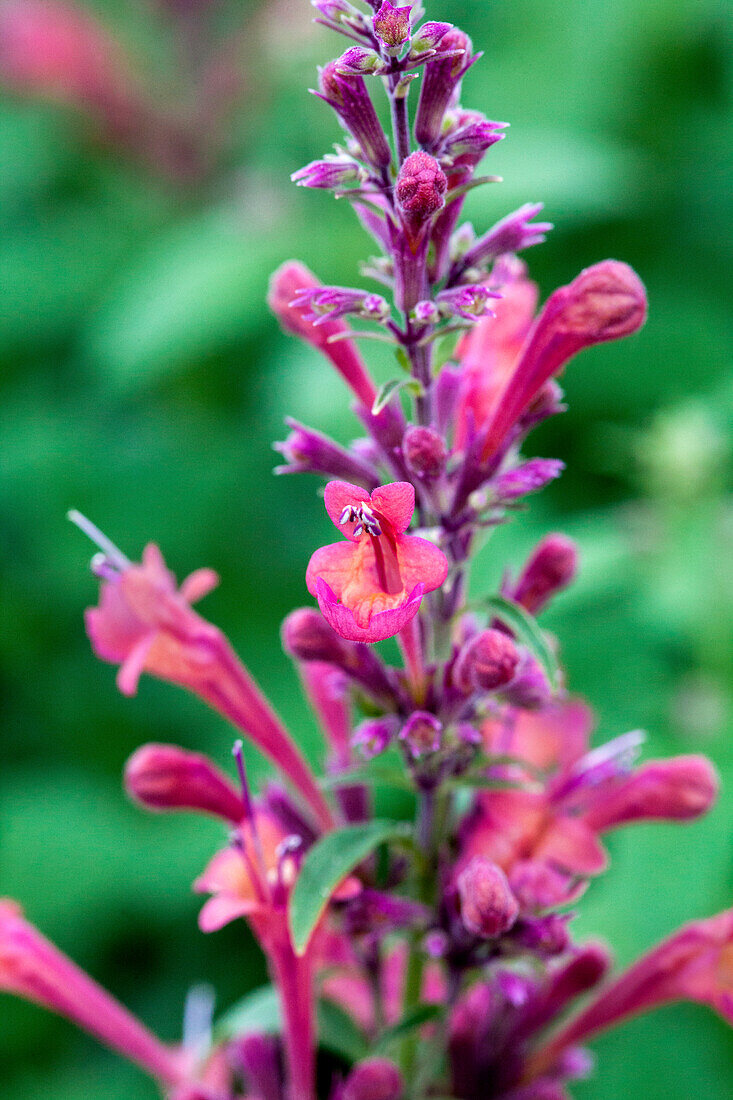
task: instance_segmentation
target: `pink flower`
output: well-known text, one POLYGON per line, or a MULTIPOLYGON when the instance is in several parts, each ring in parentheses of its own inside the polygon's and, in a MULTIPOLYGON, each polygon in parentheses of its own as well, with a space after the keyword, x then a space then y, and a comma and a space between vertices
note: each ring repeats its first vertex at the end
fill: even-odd
POLYGON ((323 829, 332 827, 332 814, 308 764, 220 630, 193 611, 190 603, 202 597, 217 584, 216 574, 207 569, 197 570, 186 579, 179 589, 158 548, 152 543, 145 548, 142 565, 130 563, 89 521, 75 512, 70 516, 104 551, 92 564, 102 579, 99 606, 86 610, 86 627, 95 653, 104 660, 121 665, 116 682, 123 694, 134 695, 143 671, 187 689, 196 694, 241 730, 287 776, 309 805, 323 829))
POLYGON ((448 562, 443 552, 427 540, 406 534, 414 509, 414 487, 404 481, 379 487, 371 495, 359 486, 335 480, 325 487, 325 502, 329 517, 349 542, 323 546, 312 555, 306 574, 307 589, 317 598, 322 613, 331 626, 343 637, 351 641, 374 642, 394 636, 416 615, 423 594, 439 587, 447 576, 448 562))
POLYGON ((182 1085, 187 1079, 186 1058, 156 1038, 129 1012, 24 919, 20 907, 10 900, 0 900, 0 990, 21 996, 69 1019, 94 1036, 101 1042, 137 1064, 167 1088, 182 1085))
POLYGON ((125 788, 131 796, 149 809, 157 811, 192 810, 217 816, 235 825, 241 821, 244 811, 242 798, 227 779, 206 756, 172 745, 149 743, 138 748, 128 761, 125 768, 125 788))
POLYGON ((533 1076, 554 1064, 562 1051, 581 1042, 633 1015, 670 1002, 688 1000, 708 1005, 733 1025, 733 908, 705 920, 690 923, 674 933, 603 989, 589 1005, 541 1050, 531 1059, 529 1076, 533 1076))
POLYGON ((271 278, 268 296, 268 304, 286 331, 299 337, 318 350, 330 361, 365 408, 371 410, 377 393, 366 366, 352 341, 347 339, 335 339, 348 331, 344 322, 339 319, 320 318, 318 324, 307 318, 310 311, 308 303, 294 304, 294 299, 304 291, 321 287, 320 283, 306 266, 296 261, 289 261, 278 268, 271 278))

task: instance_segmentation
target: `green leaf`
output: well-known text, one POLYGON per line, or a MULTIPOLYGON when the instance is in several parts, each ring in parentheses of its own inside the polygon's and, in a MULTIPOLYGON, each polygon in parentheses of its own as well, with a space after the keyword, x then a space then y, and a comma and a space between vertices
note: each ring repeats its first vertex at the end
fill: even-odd
POLYGON ((363 824, 352 825, 325 835, 307 852, 289 902, 289 925, 296 952, 302 955, 305 951, 311 936, 336 887, 355 867, 381 843, 391 839, 405 839, 411 835, 410 825, 388 820, 376 820, 363 824))
POLYGON ((512 630, 516 637, 532 651, 542 665, 554 691, 558 686, 558 665, 553 651, 535 618, 527 613, 525 609, 513 601, 501 596, 497 595, 488 597, 480 602, 491 615, 499 619, 512 630))
POLYGON ((349 1062, 357 1062, 365 1058, 368 1054, 367 1040, 351 1016, 335 1003, 329 1000, 323 999, 318 1002, 318 1031, 319 1045, 325 1049, 349 1062))
POLYGON ((415 787, 407 772, 398 768, 385 765, 365 765, 350 769, 346 771, 326 776, 320 779, 320 785, 325 789, 329 789, 366 783, 372 783, 407 791, 414 792, 415 787))
POLYGON ((217 1038, 232 1038, 245 1033, 254 1031, 269 1033, 278 1033, 281 1028, 281 1015, 279 995, 275 985, 268 984, 252 991, 230 1008, 217 1022, 215 1029, 217 1038))
POLYGON ((411 364, 408 356, 403 347, 397 347, 395 350, 395 356, 400 367, 409 374, 411 371, 411 364))
POLYGON ((417 379, 411 378, 406 379, 392 379, 386 382, 380 387, 373 404, 371 412, 376 416, 387 405, 394 394, 400 390, 405 389, 414 396, 422 396, 424 392, 422 384, 417 379))
POLYGON ((407 1014, 396 1024, 384 1031, 378 1041, 377 1047, 383 1050, 393 1042, 401 1039, 426 1023, 436 1019, 442 1014, 443 1010, 442 1006, 434 1004, 421 1004, 407 1014))

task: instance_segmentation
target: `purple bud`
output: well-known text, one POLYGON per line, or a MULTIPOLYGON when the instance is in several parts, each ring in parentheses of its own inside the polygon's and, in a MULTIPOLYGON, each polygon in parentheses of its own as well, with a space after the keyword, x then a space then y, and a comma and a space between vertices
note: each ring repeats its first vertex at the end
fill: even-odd
POLYGON ((299 186, 324 189, 333 189, 340 188, 349 183, 356 182, 363 183, 367 177, 365 171, 357 161, 350 157, 326 155, 323 160, 313 161, 297 171, 291 174, 291 180, 299 186))
POLYGON ((457 883, 460 900, 461 918, 468 931, 483 938, 491 938, 502 934, 510 929, 519 915, 519 906, 510 888, 505 873, 488 858, 478 855, 473 857, 458 877, 457 883))
POLYGON ((357 749, 363 758, 368 760, 382 753, 388 748, 397 732, 399 722, 392 716, 386 716, 381 718, 366 719, 355 729, 351 739, 352 746, 357 749))
POLYGON ((362 76, 346 76, 338 74, 338 62, 331 62, 319 72, 320 94, 335 110, 344 126, 354 137, 366 159, 377 168, 387 167, 391 160, 391 151, 382 127, 367 90, 362 76))
POLYGON ((244 1076, 248 1095, 254 1095, 263 1100, 282 1100, 284 1086, 281 1053, 279 1040, 273 1036, 255 1033, 242 1036, 231 1043, 228 1049, 230 1058, 234 1068, 244 1076))
POLYGON ((437 54, 427 62, 423 76, 422 85, 415 120, 415 138, 420 145, 429 148, 433 147, 440 138, 444 116, 470 60, 472 45, 470 38, 458 28, 453 28, 443 34, 436 45, 437 54), (463 51, 456 55, 455 51, 463 51))
POLYGON ((429 427, 417 426, 411 426, 406 431, 402 444, 402 449, 406 464, 411 473, 420 479, 431 480, 443 474, 447 457, 447 449, 445 441, 439 433, 429 427))
POLYGON ((310 472, 360 485, 370 491, 379 485, 381 480, 374 466, 341 446, 323 434, 305 426, 291 418, 286 418, 286 423, 292 430, 286 441, 274 443, 272 447, 286 459, 286 464, 275 467, 275 474, 310 472))
POLYGON ((494 144, 503 139, 505 135, 499 131, 506 128, 509 124, 488 120, 478 112, 464 112, 460 118, 459 123, 445 138, 441 147, 441 159, 446 158, 452 163, 458 158, 469 157, 472 164, 477 164, 487 150, 494 144))
POLYGON ((537 614, 549 601, 555 595, 570 584, 577 574, 578 564, 578 553, 576 545, 572 540, 560 533, 555 533, 547 536, 538 544, 525 566, 516 583, 507 594, 532 614, 537 614))
POLYGON ((516 861, 511 871, 511 887, 520 904, 523 912, 537 912, 563 904, 568 899, 569 887, 567 874, 551 866, 547 861, 538 859, 529 859, 516 861))
POLYGON ((373 1057, 358 1064, 352 1069, 342 1089, 338 1100, 400 1100, 404 1090, 404 1084, 400 1071, 394 1063, 384 1058, 373 1057))
POLYGON ((290 656, 301 661, 323 661, 340 666, 349 662, 351 645, 335 633, 319 612, 312 608, 301 608, 293 611, 284 620, 281 632, 283 647, 290 656))
POLYGON ((436 324, 440 319, 441 314, 437 306, 432 301, 426 300, 418 301, 412 312, 413 319, 422 324, 436 324))
POLYGON ((552 688, 540 663, 530 653, 524 653, 515 677, 503 692, 505 698, 511 705, 524 709, 538 709, 548 703, 552 695, 552 688))
POLYGON ((553 229, 552 222, 531 222, 543 209, 543 203, 527 203, 498 222, 467 251, 463 258, 463 266, 467 268, 484 266, 505 253, 515 253, 544 241, 546 233, 553 229))
POLYGON ((386 48, 388 53, 393 51, 397 53, 410 36, 410 18, 412 10, 410 6, 399 8, 393 7, 388 0, 384 0, 379 10, 374 17, 373 25, 375 33, 386 48))
POLYGON ((435 427, 445 435, 453 421, 456 407, 459 399, 464 381, 463 371, 444 365, 434 384, 434 397, 433 401, 435 416, 435 427))
POLYGON ((415 711, 406 722, 399 734, 399 740, 403 742, 411 757, 416 760, 428 754, 436 752, 440 749, 443 727, 441 722, 433 715, 424 711, 415 711))
POLYGON ((402 165, 396 182, 395 193, 397 209, 401 215, 410 240, 415 243, 421 238, 434 214, 444 206, 444 197, 447 187, 447 179, 436 159, 423 151, 417 151, 406 158, 402 165))
POLYGON ((444 22, 429 22, 422 25, 412 38, 409 60, 415 60, 428 51, 434 50, 445 34, 453 28, 452 24, 444 22))
POLYGON ((545 958, 550 958, 564 953, 570 945, 570 939, 567 927, 569 915, 553 913, 544 916, 523 920, 515 926, 513 933, 513 941, 518 947, 526 949, 545 958))
POLYGON ((542 489, 551 481, 560 476, 566 465, 561 460, 534 458, 522 464, 499 475, 493 482, 491 486, 494 498, 498 502, 510 502, 528 494, 542 489))
POLYGON ((520 655, 514 640, 502 630, 490 628, 470 639, 460 652, 455 665, 453 675, 456 686, 467 695, 477 690, 494 691, 510 683, 515 677, 520 660, 520 655))
POLYGON ((334 286, 306 287, 296 294, 290 305, 301 310, 307 306, 311 312, 302 314, 316 326, 324 324, 331 320, 350 314, 379 323, 385 322, 390 317, 390 308, 385 298, 380 295, 366 292, 362 289, 334 286))
POLYGON ((488 301, 502 297, 500 293, 490 290, 485 284, 474 284, 442 291, 437 296, 436 300, 441 313, 446 317, 459 316, 470 321, 474 321, 483 316, 494 316, 488 305, 488 301))
POLYGON ((206 756, 186 750, 174 745, 160 744, 147 744, 140 747, 129 759, 125 768, 125 788, 131 796, 149 809, 158 811, 175 810, 191 810, 215 815, 236 824, 241 821, 243 813, 242 799, 228 780, 206 756))
POLYGON ((366 17, 346 0, 312 0, 313 5, 327 21, 333 24, 345 26, 359 33, 368 34, 369 29, 366 17))
POLYGON ((354 46, 349 49, 334 62, 337 73, 344 76, 367 75, 377 74, 383 70, 384 64, 376 51, 359 46, 354 46))

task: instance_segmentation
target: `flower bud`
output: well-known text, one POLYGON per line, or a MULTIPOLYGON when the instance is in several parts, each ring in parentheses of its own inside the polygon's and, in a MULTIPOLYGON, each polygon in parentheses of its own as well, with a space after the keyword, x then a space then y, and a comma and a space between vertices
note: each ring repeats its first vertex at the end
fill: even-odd
POLYGON ((560 476, 566 465, 561 460, 534 458, 500 475, 493 481, 492 488, 494 499, 498 502, 510 502, 528 494, 541 490, 551 481, 560 476))
POLYGON ((436 159, 423 151, 417 151, 406 158, 402 165, 397 179, 395 191, 397 209, 401 215, 411 244, 417 242, 423 235, 431 218, 444 204, 444 197, 447 186, 447 179, 436 159))
POLYGON ((380 484, 379 473, 373 465, 347 450, 325 435, 290 418, 286 418, 286 424, 292 430, 286 440, 273 444, 273 448, 286 459, 286 463, 275 467, 275 474, 308 472, 320 474, 329 478, 336 478, 360 485, 371 491, 380 484))
POLYGON ((389 0, 385 0, 374 17, 373 25, 375 33, 388 52, 397 54, 410 35, 410 16, 412 10, 410 6, 399 8, 393 7, 389 0))
POLYGON ((585 820, 595 831, 605 830, 635 821, 650 820, 693 820, 706 812, 714 802, 718 791, 718 780, 714 768, 705 757, 690 755, 648 762, 621 782, 604 790, 599 790, 585 814, 585 820))
POLYGON ((410 60, 415 60, 425 52, 434 50, 446 33, 452 29, 452 24, 444 22, 427 22, 421 26, 412 39, 410 52, 409 56, 410 60))
POLYGON ((333 107, 344 126, 352 135, 360 147, 365 159, 378 168, 387 167, 391 161, 391 150, 361 75, 345 76, 339 72, 339 61, 332 61, 320 71, 319 83, 321 96, 333 107))
POLYGON ((445 317, 458 316, 471 322, 485 316, 495 316, 488 305, 490 300, 500 298, 501 294, 490 290, 485 284, 473 284, 441 291, 436 298, 441 314, 445 317))
POLYGON ((403 742, 410 756, 416 760, 428 754, 436 752, 440 749, 443 727, 441 722, 433 715, 424 711, 415 711, 406 722, 399 734, 399 740, 403 742))
POLYGON ((402 446, 403 455, 409 471, 420 479, 431 480, 441 475, 445 467, 447 456, 447 449, 445 441, 440 434, 431 428, 420 426, 411 426, 407 430, 403 439, 402 446))
POLYGON ((128 760, 125 770, 125 788, 131 796, 149 809, 158 811, 175 810, 191 810, 216 815, 237 825, 240 821, 244 812, 241 798, 226 778, 206 756, 185 750, 174 745, 158 744, 146 744, 139 748, 128 760))
POLYGON ((301 608, 293 611, 284 620, 281 633, 283 647, 290 656, 301 661, 320 661, 338 665, 348 664, 350 645, 333 630, 317 610, 310 608, 301 608))
POLYGON ((530 653, 525 653, 518 667, 516 676, 507 686, 504 692, 504 697, 511 705, 524 709, 539 709, 549 702, 552 695, 552 688, 540 663, 530 653))
POLYGON ((365 171, 357 161, 347 156, 336 156, 327 154, 323 160, 313 161, 291 174, 291 180, 299 186, 324 189, 333 189, 340 188, 350 183, 364 181, 366 177, 365 171))
POLYGON ((473 857, 458 877, 457 883, 460 900, 461 918, 468 931, 483 938, 492 938, 509 930, 516 920, 519 913, 519 906, 509 886, 506 876, 500 867, 487 858, 479 855, 473 857))
POLYGON ((349 49, 334 62, 337 73, 346 76, 378 74, 384 67, 379 55, 376 51, 359 46, 354 46, 349 49))
POLYGON ((375 1058, 365 1060, 354 1067, 348 1077, 339 1096, 339 1100, 398 1100, 403 1095, 404 1085, 400 1071, 394 1063, 384 1058, 375 1058))
POLYGON ((576 575, 578 567, 578 553, 576 545, 571 539, 559 533, 555 533, 547 536, 540 542, 527 562, 519 578, 508 595, 532 614, 536 614, 543 609, 552 597, 571 583, 576 575))
POLYGON ((501 630, 490 628, 473 637, 463 648, 458 656, 454 670, 454 681, 459 689, 467 694, 477 690, 493 691, 510 683, 515 677, 520 659, 520 655, 516 645, 511 637, 501 630))
POLYGON ((646 295, 642 282, 628 265, 608 259, 585 270, 568 285, 557 289, 546 302, 503 389, 488 426, 482 456, 487 461, 502 444, 507 434, 549 380, 558 374, 575 354, 588 347, 634 333, 644 324, 647 310, 646 295))
POLYGON ((481 267, 507 253, 516 253, 545 240, 545 235, 554 227, 548 222, 531 222, 543 209, 543 203, 527 203, 495 224, 489 231, 476 241, 463 257, 463 265, 467 268, 477 266, 481 267))
POLYGON ((444 115, 469 64, 472 47, 471 39, 458 28, 453 28, 442 35, 435 46, 437 56, 429 60, 425 67, 415 121, 415 136, 418 143, 427 148, 434 146, 440 137, 444 115))
POLYGON ((352 746, 357 749, 363 758, 367 760, 379 755, 387 749, 397 732, 398 724, 396 719, 392 716, 387 716, 380 718, 366 719, 355 729, 351 739, 352 746))

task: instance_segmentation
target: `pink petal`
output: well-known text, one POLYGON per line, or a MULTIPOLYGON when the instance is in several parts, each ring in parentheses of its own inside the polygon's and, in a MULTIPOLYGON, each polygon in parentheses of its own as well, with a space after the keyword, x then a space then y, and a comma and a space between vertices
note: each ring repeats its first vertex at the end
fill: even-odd
POLYGON ((306 583, 308 590, 312 595, 317 596, 317 585, 320 577, 332 589, 338 599, 352 572, 354 555, 356 551, 351 543, 343 543, 330 544, 315 551, 310 560, 306 573, 306 583))
POLYGON ((373 505, 390 523, 397 536, 407 530, 411 521, 415 506, 415 493, 414 486, 407 482, 396 482, 379 487, 372 492, 371 501, 373 505))
POLYGON ((218 930, 235 919, 249 915, 257 907, 251 902, 227 895, 218 895, 211 898, 205 903, 200 912, 198 921, 200 930, 206 933, 218 930))
POLYGON ((583 875, 591 875, 598 874, 606 868, 608 860, 605 852, 594 832, 578 818, 562 817, 556 820, 542 838, 535 851, 535 857, 548 860, 573 873, 583 875))
POLYGON ((348 640, 369 643, 380 641, 394 636, 415 617, 419 608, 424 589, 422 585, 418 585, 401 607, 375 613, 366 628, 358 626, 352 612, 338 602, 333 590, 319 577, 316 582, 316 594, 321 612, 331 627, 344 638, 348 640))
POLYGON ((192 604, 197 602, 219 585, 219 575, 214 571, 207 568, 201 568, 190 574, 183 582, 180 588, 180 596, 187 602, 192 604))
POLYGON ((330 518, 341 534, 353 541, 357 541, 353 534, 355 523, 340 524, 340 518, 345 508, 350 505, 356 505, 360 503, 368 503, 370 499, 369 493, 361 487, 342 481, 331 481, 325 487, 325 506, 330 518))
POLYGON ((648 761, 633 774, 604 793, 600 790, 585 815, 585 820, 590 827, 598 831, 610 829, 631 822, 647 820, 691 820, 705 813, 714 802, 718 788, 718 780, 714 769, 706 757, 690 755, 663 760, 648 761))
POLYGON ((398 557, 400 573, 405 589, 409 590, 421 583, 425 592, 430 592, 444 584, 448 570, 448 561, 444 553, 432 542, 415 536, 402 536, 398 541, 398 557))
POLYGON ((151 649, 156 639, 155 633, 151 632, 139 640, 126 657, 121 665, 116 678, 118 688, 123 695, 132 696, 136 695, 140 677, 145 670, 146 662, 151 649))
POLYGON ((85 626, 95 654, 103 660, 115 663, 122 662, 148 629, 132 614, 116 583, 112 582, 103 582, 100 591, 100 599, 98 607, 87 609, 85 613, 85 626))

